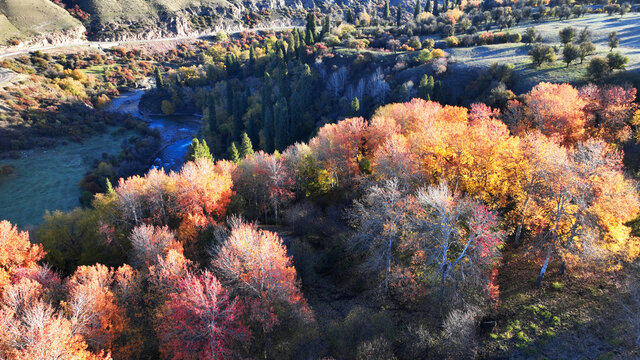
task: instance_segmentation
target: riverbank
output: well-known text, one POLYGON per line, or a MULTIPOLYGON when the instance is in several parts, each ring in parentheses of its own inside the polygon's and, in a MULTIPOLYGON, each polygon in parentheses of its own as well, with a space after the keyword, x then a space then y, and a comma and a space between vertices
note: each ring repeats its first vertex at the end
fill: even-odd
MULTIPOLYGON (((111 127, 103 134, 90 137, 81 143, 65 142, 52 148, 31 150, 20 152, 21 158, 3 160, 2 164, 14 166, 14 173, 0 180, 0 219, 6 219, 24 229, 40 224, 46 211, 68 211, 80 205, 80 198, 82 191, 78 184, 93 166, 95 160, 111 155, 117 156, 121 151, 123 142, 136 133, 132 131, 120 131, 118 127, 111 127)), ((171 170, 178 171, 182 165, 191 140, 200 130, 200 118, 196 116, 162 116, 142 114, 138 108, 139 101, 146 90, 134 90, 114 99, 107 109, 108 111, 126 113, 145 121, 151 129, 158 129, 162 137, 162 146, 149 166, 164 167, 167 171, 171 170)))
POLYGON ((182 165, 192 139, 197 135, 201 127, 201 115, 194 114, 174 115, 168 116, 155 114, 151 115, 140 110, 140 101, 146 90, 133 90, 113 100, 107 110, 129 114, 146 122, 150 128, 159 130, 162 137, 162 144, 159 151, 156 155, 154 161, 148 166, 162 167, 166 170, 178 171, 182 165))
POLYGON ((14 173, 0 181, 0 219, 8 220, 22 228, 41 223, 45 212, 57 210, 68 211, 80 205, 81 190, 77 184, 92 166, 94 159, 100 158, 104 154, 119 154, 122 142, 131 136, 134 132, 120 132, 112 127, 107 133, 89 138, 82 143, 71 142, 59 145, 49 149, 37 149, 21 152, 21 158, 3 160, 3 164, 8 164, 14 167, 14 173))

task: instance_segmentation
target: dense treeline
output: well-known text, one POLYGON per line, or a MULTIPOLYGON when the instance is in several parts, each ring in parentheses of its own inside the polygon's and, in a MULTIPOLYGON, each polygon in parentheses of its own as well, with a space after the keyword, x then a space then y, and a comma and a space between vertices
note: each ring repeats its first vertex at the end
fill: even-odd
POLYGON ((454 358, 474 352, 473 328, 479 315, 500 300, 499 265, 505 245, 540 264, 539 284, 550 263, 561 262, 560 272, 586 267, 606 272, 638 257, 640 242, 627 225, 640 211, 640 201, 635 184, 625 174, 619 145, 636 135, 640 113, 634 101, 635 89, 588 86, 582 88, 542 83, 521 99, 509 101, 505 114, 480 103, 464 109, 419 99, 380 107, 368 122, 358 117, 323 126, 308 143, 297 143, 278 153, 254 152, 246 139, 236 163, 224 160, 213 162, 200 143, 179 173, 153 169, 148 174, 120 180, 116 187, 96 196, 91 209, 49 215, 35 235, 36 245, 7 222, 0 223, 0 321, 7 330, 0 335, 0 354, 8 358, 32 358, 41 354, 71 358, 229 358, 240 356, 287 358, 307 355, 352 357, 375 353, 404 358, 428 355, 454 358), (304 282, 310 259, 324 248, 341 253, 343 260, 324 258, 373 294, 372 302, 394 308, 393 314, 422 314, 410 321, 409 331, 399 331, 390 312, 370 313, 356 306, 343 323, 324 324, 305 299, 297 272, 304 282), (310 243, 295 243, 238 218, 236 214, 270 223, 288 223, 310 243), (38 262, 43 258, 62 273, 62 277, 38 262))

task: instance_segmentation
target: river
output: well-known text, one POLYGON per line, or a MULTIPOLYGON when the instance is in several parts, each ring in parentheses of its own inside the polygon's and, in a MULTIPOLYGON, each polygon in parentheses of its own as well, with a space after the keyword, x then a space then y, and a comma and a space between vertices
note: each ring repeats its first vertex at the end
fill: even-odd
POLYGON ((154 167, 162 167, 166 170, 178 171, 182 166, 190 144, 193 137, 197 135, 201 125, 201 117, 194 115, 174 115, 170 116, 156 115, 149 115, 141 113, 139 109, 140 100, 146 90, 134 90, 123 94, 120 97, 113 99, 107 110, 131 114, 133 116, 141 119, 148 123, 150 128, 159 130, 162 137, 162 148, 152 165, 154 167))
MULTIPOLYGON (((0 163, 14 166, 16 172, 5 179, 0 178, 0 220, 5 219, 23 228, 32 225, 40 224, 46 211, 69 211, 80 205, 79 199, 81 191, 77 184, 92 166, 94 159, 101 157, 103 153, 116 155, 120 152, 122 142, 135 133, 131 132, 120 133, 110 129, 102 134, 91 137, 81 143, 64 141, 54 148, 40 148, 24 151, 20 159, 3 159, 0 163)), ((200 128, 200 119, 196 116, 150 116, 139 113, 138 105, 145 90, 136 90, 124 94, 113 100, 108 110, 128 113, 146 121, 150 127, 159 129, 162 136, 162 150, 158 153, 154 162, 148 166, 163 167, 167 170, 178 171, 182 165, 192 137, 196 135, 200 128)))

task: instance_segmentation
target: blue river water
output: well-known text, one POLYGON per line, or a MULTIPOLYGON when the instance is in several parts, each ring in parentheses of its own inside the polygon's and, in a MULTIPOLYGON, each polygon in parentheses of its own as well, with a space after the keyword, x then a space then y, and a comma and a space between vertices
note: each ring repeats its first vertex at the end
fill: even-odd
POLYGON ((162 136, 162 148, 153 163, 152 167, 162 167, 167 171, 171 170, 178 171, 184 163, 184 159, 190 145, 192 138, 196 136, 200 128, 200 117, 193 115, 174 115, 170 116, 156 115, 149 115, 141 113, 139 109, 139 102, 145 90, 136 90, 122 94, 120 97, 113 99, 107 110, 121 112, 130 114, 147 122, 150 128, 159 130, 162 136))

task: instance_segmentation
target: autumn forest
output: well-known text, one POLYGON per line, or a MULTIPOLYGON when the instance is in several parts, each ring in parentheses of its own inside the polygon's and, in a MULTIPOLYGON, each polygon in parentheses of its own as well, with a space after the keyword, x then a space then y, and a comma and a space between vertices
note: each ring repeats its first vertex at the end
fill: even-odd
MULTIPOLYGON (((119 46, 64 44, 41 49, 16 34, 0 52, 0 312, 0 359, 101 359, 631 359, 640 357, 640 112, 634 35, 621 25, 638 6, 630 3, 573 1, 429 1, 359 3, 353 8, 332 2, 280 12, 292 25, 253 31, 188 35, 179 40, 122 40, 119 46), (571 26, 585 16, 600 23, 617 15, 621 33, 571 26), (459 48, 481 51, 491 62, 478 64, 459 48), (514 63, 494 59, 489 51, 503 51, 514 63), (51 161, 60 171, 40 170, 51 161), (564 63, 556 67, 556 53, 563 53, 564 63)), ((95 32, 101 20, 82 1, 57 1, 57 5, 95 32)), ((245 8, 241 22, 248 27, 274 14, 245 8)), ((214 25, 216 16, 191 14, 191 26, 201 30, 214 25)), ((118 34, 118 22, 111 22, 104 34, 118 34)))

